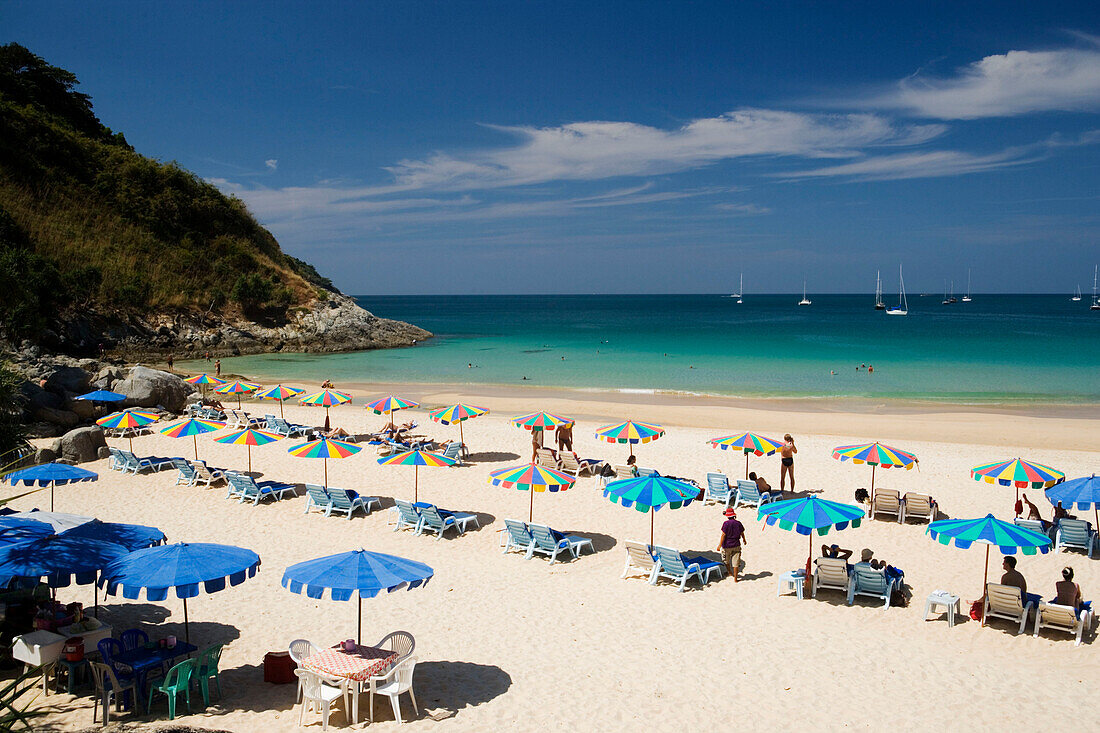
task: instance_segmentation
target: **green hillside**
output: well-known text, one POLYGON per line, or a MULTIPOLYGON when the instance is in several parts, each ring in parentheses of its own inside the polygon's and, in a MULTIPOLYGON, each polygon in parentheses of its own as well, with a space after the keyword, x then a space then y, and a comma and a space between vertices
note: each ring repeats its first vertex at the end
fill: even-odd
POLYGON ((78 82, 72 73, 53 66, 16 43, 0 47, 0 293, 0 337, 12 340, 31 338, 67 315, 94 313, 107 320, 122 319, 129 313, 180 312, 281 319, 289 308, 308 305, 334 286, 309 265, 283 253, 270 233, 260 226, 239 199, 226 195, 173 162, 165 163, 137 154, 121 134, 112 132, 95 117, 89 96, 75 90, 78 82))

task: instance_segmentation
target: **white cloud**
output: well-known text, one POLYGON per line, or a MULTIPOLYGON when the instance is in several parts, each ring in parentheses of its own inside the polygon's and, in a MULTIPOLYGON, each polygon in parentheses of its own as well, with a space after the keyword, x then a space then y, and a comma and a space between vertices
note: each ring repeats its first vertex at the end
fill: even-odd
POLYGON ((476 152, 461 157, 440 153, 423 160, 404 160, 389 168, 398 186, 414 188, 485 188, 523 185, 564 180, 597 180, 615 177, 664 174, 707 166, 723 160, 762 156, 794 156, 814 158, 850 158, 866 147, 919 144, 939 135, 946 129, 939 125, 898 126, 877 114, 812 114, 760 109, 741 109, 717 117, 696 119, 677 129, 667 130, 629 122, 588 121, 553 127, 494 127, 517 137, 520 144, 502 149, 476 152))
POLYGON ((1041 159, 1040 155, 1028 154, 1027 149, 1015 148, 987 155, 977 155, 951 150, 904 153, 894 155, 869 157, 855 162, 772 175, 788 179, 800 179, 834 177, 844 177, 858 180, 873 181, 952 176, 988 171, 1001 168, 1023 165, 1041 159))
POLYGON ((870 100, 870 106, 902 110, 919 116, 941 119, 971 119, 1010 116, 1046 111, 1088 111, 1100 109, 1100 48, 1091 48, 1044 51, 1010 51, 1004 54, 991 55, 958 70, 955 76, 948 78, 934 78, 918 73, 898 83, 896 87, 870 100))
POLYGON ((278 159, 265 159, 265 165, 269 170, 274 171, 277 169, 278 163, 278 159))

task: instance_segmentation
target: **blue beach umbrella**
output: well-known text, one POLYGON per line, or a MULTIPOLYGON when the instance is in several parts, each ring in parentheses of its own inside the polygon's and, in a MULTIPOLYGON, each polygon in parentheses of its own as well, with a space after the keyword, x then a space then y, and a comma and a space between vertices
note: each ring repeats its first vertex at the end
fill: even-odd
POLYGON ((806 564, 804 582, 808 584, 810 575, 813 552, 813 535, 815 531, 819 536, 823 536, 833 529, 840 531, 849 527, 858 528, 866 513, 858 506, 822 499, 813 494, 807 497, 769 503, 759 507, 757 517, 764 520, 768 526, 777 524, 782 529, 809 536, 809 552, 806 564))
POLYGON ((235 586, 256 575, 261 560, 255 552, 236 546, 202 543, 173 543, 136 551, 112 562, 102 570, 98 586, 106 589, 107 595, 114 595, 121 589, 123 597, 132 600, 138 599, 144 587, 148 601, 158 602, 167 599, 168 590, 174 588, 176 597, 183 600, 185 638, 189 642, 187 599, 198 596, 201 584, 206 593, 219 592, 228 586, 235 586))
POLYGON ((7 587, 15 579, 36 583, 44 578, 51 588, 66 587, 73 583, 80 585, 94 583, 99 571, 113 561, 126 555, 128 550, 120 545, 82 537, 67 537, 63 535, 51 534, 43 537, 0 547, 0 587, 7 587))
POLYGON ((1018 549, 1023 555, 1033 555, 1037 552, 1045 554, 1049 552, 1052 541, 1044 534, 1017 526, 1013 523, 998 519, 988 513, 985 517, 974 519, 950 519, 931 522, 925 532, 942 545, 954 544, 958 549, 968 549, 974 544, 982 544, 986 546, 984 574, 981 597, 984 600, 988 577, 989 548, 994 545, 1005 555, 1014 555, 1018 549))
POLYGON ((56 533, 50 524, 27 517, 22 517, 10 515, 0 516, 0 545, 8 545, 46 537, 56 533))
POLYGON ((75 399, 84 400, 95 402, 118 402, 126 399, 126 395, 106 390, 96 390, 76 397, 75 399))
POLYGON ((98 474, 72 465, 57 463, 46 463, 12 472, 2 477, 3 481, 9 482, 13 486, 22 483, 27 486, 36 485, 40 487, 50 486, 51 491, 51 512, 54 507, 54 485, 81 482, 98 481, 98 474))
POLYGON ((361 549, 307 561, 287 567, 281 580, 282 586, 295 593, 305 593, 309 598, 318 599, 323 597, 325 590, 329 590, 331 600, 346 601, 358 592, 358 619, 357 642, 361 642, 362 617, 361 612, 361 602, 364 597, 372 598, 382 591, 410 590, 427 584, 434 574, 434 570, 426 564, 391 555, 361 549))
POLYGON ((1056 506, 1058 502, 1062 502, 1064 508, 1070 508, 1075 507, 1079 510, 1086 510, 1090 508, 1094 509, 1094 526, 1100 526, 1100 517, 1097 512, 1100 508, 1100 479, 1094 474, 1088 477, 1082 477, 1066 481, 1045 491, 1045 495, 1052 506, 1056 506))
POLYGON ((651 517, 651 530, 650 545, 654 543, 654 514, 665 505, 672 509, 678 509, 691 503, 698 495, 698 489, 682 481, 657 475, 618 480, 609 483, 604 487, 603 496, 614 502, 641 512, 648 512, 651 517))
POLYGON ((121 545, 131 552, 163 544, 167 539, 165 533, 158 528, 134 524, 104 522, 96 519, 63 532, 61 536, 86 538, 121 545))

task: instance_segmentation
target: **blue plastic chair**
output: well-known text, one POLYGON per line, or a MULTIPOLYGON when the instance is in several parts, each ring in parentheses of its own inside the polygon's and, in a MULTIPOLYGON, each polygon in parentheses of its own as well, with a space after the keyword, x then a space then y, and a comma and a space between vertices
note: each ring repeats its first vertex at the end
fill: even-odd
POLYGON ((141 647, 149 641, 148 635, 141 629, 133 628, 120 632, 119 639, 123 651, 131 651, 141 647))
POLYGON ((889 609, 892 591, 899 587, 898 579, 889 575, 885 569, 876 569, 865 563, 858 563, 852 567, 851 580, 848 591, 848 605, 852 605, 856 595, 864 595, 876 598, 884 601, 884 609, 889 609))
POLYGON ((577 535, 565 535, 552 529, 549 526, 531 523, 528 527, 535 541, 533 552, 550 556, 550 565, 556 562, 558 555, 564 552, 570 554, 574 559, 579 557, 580 550, 587 546, 590 551, 594 551, 591 540, 577 535))
POLYGON ((509 519, 505 519, 504 522, 506 530, 505 542, 503 553, 507 553, 511 548, 519 548, 525 552, 526 559, 530 558, 534 552, 535 540, 533 536, 525 523, 517 520, 509 519))
POLYGON ((397 523, 394 532, 409 526, 413 528, 415 534, 419 534, 422 521, 419 511, 409 502, 401 500, 395 500, 395 508, 398 513, 397 523))
POLYGON ((727 507, 734 497, 734 493, 729 484, 728 478, 725 474, 719 473, 707 473, 707 487, 704 503, 711 502, 725 504, 727 507))
POLYGON ((676 550, 667 547, 655 546, 654 550, 657 556, 657 566, 650 582, 654 585, 661 576, 679 582, 679 589, 681 593, 685 590, 687 582, 693 577, 697 577, 702 585, 706 585, 709 581, 711 573, 716 572, 721 578, 725 569, 723 562, 709 560, 703 556, 693 557, 688 557, 676 550))

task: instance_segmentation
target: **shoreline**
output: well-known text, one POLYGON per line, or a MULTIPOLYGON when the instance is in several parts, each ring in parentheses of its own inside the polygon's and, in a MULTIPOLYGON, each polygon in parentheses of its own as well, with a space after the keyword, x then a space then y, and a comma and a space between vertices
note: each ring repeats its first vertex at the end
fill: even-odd
MULTIPOLYGON (((750 430, 755 432, 861 436, 874 440, 923 440, 947 443, 979 443, 987 445, 1023 445, 1038 449, 1100 450, 1100 432, 1095 405, 1015 406, 959 405, 872 399, 837 400, 786 398, 765 399, 517 385, 375 382, 339 382, 335 388, 353 395, 352 409, 361 410, 364 398, 398 393, 421 402, 423 410, 462 401, 480 404, 495 412, 518 414, 538 409, 564 413, 583 420, 643 420, 670 426, 702 427, 726 433, 750 430)), ((314 392, 321 387, 316 382, 275 378, 264 383, 290 383, 314 392)), ((344 407, 333 408, 333 424, 337 424, 344 407)), ((246 379, 250 376, 225 372, 222 377, 246 379)))

